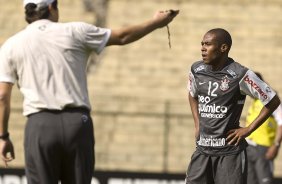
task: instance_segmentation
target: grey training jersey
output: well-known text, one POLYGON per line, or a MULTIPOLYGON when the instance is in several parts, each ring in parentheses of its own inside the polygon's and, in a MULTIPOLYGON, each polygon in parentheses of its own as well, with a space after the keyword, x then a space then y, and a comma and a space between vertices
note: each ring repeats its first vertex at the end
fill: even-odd
POLYGON ((252 71, 236 62, 232 59, 230 57, 225 67, 219 71, 212 71, 211 66, 206 64, 202 61, 199 61, 193 64, 189 76, 189 89, 191 96, 198 99, 199 123, 199 131, 200 135, 197 141, 197 149, 205 154, 214 155, 221 155, 234 154, 239 152, 247 146, 246 140, 241 141, 238 146, 228 145, 226 139, 228 131, 239 127, 240 122, 239 121, 245 101, 246 95, 260 99, 265 106, 275 96, 275 92, 264 82, 259 79, 252 71))
POLYGON ((23 108, 23 114, 26 116, 40 111, 46 109, 61 110, 70 107, 84 107, 90 110, 91 106, 89 99, 87 83, 87 77, 86 72, 88 59, 92 51, 98 54, 104 49, 111 35, 111 30, 97 27, 88 23, 78 22, 61 23, 57 22, 53 22, 47 19, 41 19, 30 24, 24 29, 7 40, 2 46, 0 52, 0 82, 17 83, 20 90, 24 97, 23 108))

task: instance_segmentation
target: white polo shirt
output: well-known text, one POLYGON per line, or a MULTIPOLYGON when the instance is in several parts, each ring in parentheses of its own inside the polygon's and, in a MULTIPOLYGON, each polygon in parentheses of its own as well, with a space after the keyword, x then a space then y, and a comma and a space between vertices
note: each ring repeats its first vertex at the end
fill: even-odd
POLYGON ((109 29, 99 28, 89 24, 80 22, 64 23, 57 23, 45 19, 34 22, 29 25, 22 31, 18 33, 6 41, 2 46, 0 52, 0 82, 6 82, 13 83, 18 82, 18 86, 24 97, 23 108, 23 114, 28 115, 46 109, 62 110, 66 107, 85 107, 91 110, 88 94, 86 72, 87 63, 90 53, 93 51, 99 54, 104 48, 110 36, 111 32, 109 29))

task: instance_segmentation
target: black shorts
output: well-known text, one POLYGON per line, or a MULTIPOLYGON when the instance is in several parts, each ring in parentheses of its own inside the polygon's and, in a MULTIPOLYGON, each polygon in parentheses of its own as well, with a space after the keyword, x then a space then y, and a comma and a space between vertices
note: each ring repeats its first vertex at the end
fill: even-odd
POLYGON ((185 183, 188 184, 246 184, 247 174, 247 156, 245 150, 238 154, 233 155, 219 156, 210 156, 203 154, 196 150, 192 156, 191 161, 187 170, 185 183))
POLYGON ((94 141, 93 124, 88 110, 82 109, 69 109, 61 111, 45 110, 29 116, 27 122, 25 133, 24 147, 25 151, 26 173, 27 179, 29 184, 58 184, 58 180, 63 184, 90 184, 93 175, 94 165, 94 141))

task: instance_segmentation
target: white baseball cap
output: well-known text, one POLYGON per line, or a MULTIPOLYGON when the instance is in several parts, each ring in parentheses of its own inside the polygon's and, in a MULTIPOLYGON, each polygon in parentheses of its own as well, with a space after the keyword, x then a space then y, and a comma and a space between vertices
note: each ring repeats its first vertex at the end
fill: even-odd
POLYGON ((24 7, 29 3, 33 3, 37 5, 41 4, 42 5, 48 6, 50 4, 54 2, 54 0, 23 0, 23 3, 24 7))

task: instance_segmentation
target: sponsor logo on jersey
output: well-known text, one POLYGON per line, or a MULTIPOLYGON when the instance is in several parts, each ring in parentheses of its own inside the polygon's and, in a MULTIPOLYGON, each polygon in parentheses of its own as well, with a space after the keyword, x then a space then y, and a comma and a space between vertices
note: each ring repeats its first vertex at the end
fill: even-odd
POLYGON ((226 76, 222 78, 220 88, 222 91, 227 91, 229 89, 229 85, 230 81, 227 76, 226 76))
POLYGON ((205 69, 205 66, 203 65, 201 65, 195 69, 194 72, 196 73, 200 71, 205 69))
MULTIPOLYGON (((253 88, 266 100, 268 97, 266 93, 251 79, 250 79, 249 75, 246 75, 246 77, 244 79, 245 82, 251 85, 252 89, 253 88)), ((270 90, 270 89, 271 88, 267 89, 270 90)))
POLYGON ((266 87, 266 90, 264 90, 268 93, 271 93, 273 91, 269 88, 271 87, 266 87))
POLYGON ((43 26, 38 27, 39 30, 44 31, 45 31, 46 27, 46 25, 41 25, 43 26))
POLYGON ((231 78, 236 78, 237 76, 237 75, 234 71, 229 69, 229 70, 226 71, 233 77, 231 78))
POLYGON ((220 119, 225 117, 228 109, 226 106, 222 106, 214 104, 208 104, 210 101, 210 97, 208 96, 203 96, 199 95, 198 98, 199 103, 198 106, 199 113, 201 117, 206 118, 216 119, 220 119))
POLYGON ((221 147, 226 145, 226 139, 224 138, 213 138, 212 136, 208 137, 203 137, 205 136, 200 135, 200 138, 198 142, 197 140, 197 144, 201 146, 216 147, 221 147))

